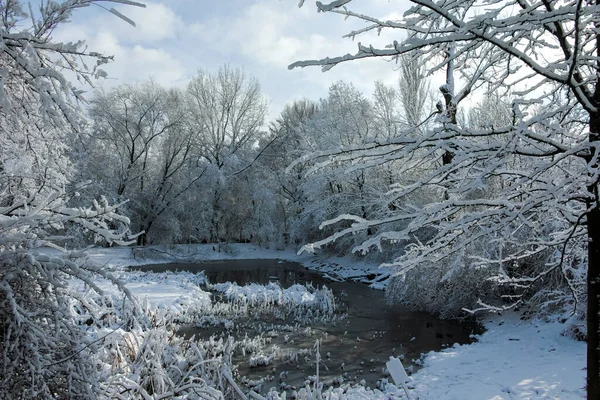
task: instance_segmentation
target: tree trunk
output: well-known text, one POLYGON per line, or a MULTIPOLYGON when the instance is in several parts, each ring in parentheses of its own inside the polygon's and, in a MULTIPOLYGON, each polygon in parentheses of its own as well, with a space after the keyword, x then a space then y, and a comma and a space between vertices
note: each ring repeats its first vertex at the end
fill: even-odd
POLYGON ((600 293, 600 209, 594 208, 587 216, 587 224, 589 241, 588 256, 588 280, 587 284, 588 296, 587 323, 587 336, 588 340, 587 347, 587 387, 588 399, 600 399, 600 338, 599 331, 600 293))
POLYGON ((140 234, 137 239, 137 245, 140 246, 146 246, 148 243, 148 233, 152 226, 154 221, 154 219, 153 219, 141 225, 144 229, 143 228, 143 233, 140 234))
MULTIPOLYGON (((592 199, 587 205, 591 210, 587 216, 588 242, 588 266, 587 289, 588 293, 587 324, 588 339, 587 346, 587 391, 588 399, 600 399, 600 280, 600 213, 597 182, 593 182, 588 189, 592 195, 592 199)), ((600 141, 600 76, 598 72, 600 68, 600 35, 597 29, 595 38, 596 52, 596 78, 593 97, 593 101, 596 111, 590 114, 590 127, 589 140, 592 145, 600 141)), ((594 24, 596 29, 600 28, 600 24, 596 20, 594 24)), ((595 5, 600 7, 600 0, 596 0, 595 5)), ((598 168, 597 161, 592 167, 598 168)))
POLYGON ((142 232, 137 238, 137 243, 135 243, 139 246, 146 246, 147 244, 147 236, 146 232, 142 232))
MULTIPOLYGON (((587 205, 590 210, 587 216, 588 244, 588 269, 587 286, 588 296, 587 319, 587 391, 588 399, 600 399, 600 318, 599 314, 600 310, 600 209, 598 206, 598 184, 595 183, 588 188, 593 197, 587 205)), ((600 113, 595 113, 590 116, 590 133, 589 138, 590 142, 596 142, 600 141, 600 113)), ((600 95, 597 89, 596 98, 600 95)), ((597 101, 597 105, 600 105, 600 101, 597 101)))

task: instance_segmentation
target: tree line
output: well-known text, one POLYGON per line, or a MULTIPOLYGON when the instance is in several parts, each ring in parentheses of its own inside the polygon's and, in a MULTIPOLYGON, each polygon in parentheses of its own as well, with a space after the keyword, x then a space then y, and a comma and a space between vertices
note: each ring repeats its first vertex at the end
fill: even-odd
POLYGON ((391 167, 347 174, 333 167, 319 177, 306 176, 303 165, 286 170, 293 160, 318 150, 354 145, 371 138, 387 139, 406 127, 419 125, 421 117, 431 105, 426 78, 417 75, 423 66, 408 61, 397 85, 389 87, 377 81, 372 98, 368 98, 351 84, 340 81, 332 85, 326 98, 316 100, 300 99, 288 104, 274 121, 266 121, 267 103, 258 82, 241 68, 223 66, 214 73, 202 71, 183 89, 164 88, 152 81, 136 84, 125 84, 109 90, 96 92, 88 107, 85 130, 70 141, 73 164, 78 182, 87 182, 79 186, 77 202, 83 204, 102 195, 115 202, 128 201, 120 210, 131 218, 131 231, 144 233, 138 237, 138 244, 163 243, 249 242, 280 245, 299 244, 318 236, 318 223, 343 211, 360 212, 364 217, 377 213, 377 198, 398 178, 391 167))

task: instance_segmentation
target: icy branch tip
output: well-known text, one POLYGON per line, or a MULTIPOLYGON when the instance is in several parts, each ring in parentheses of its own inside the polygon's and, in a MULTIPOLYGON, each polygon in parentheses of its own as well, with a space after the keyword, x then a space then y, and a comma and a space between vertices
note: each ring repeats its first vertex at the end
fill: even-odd
POLYGON ((308 244, 303 246, 302 246, 298 252, 297 251, 297 255, 300 255, 305 252, 309 253, 314 254, 316 253, 316 249, 314 245, 315 244, 308 244))

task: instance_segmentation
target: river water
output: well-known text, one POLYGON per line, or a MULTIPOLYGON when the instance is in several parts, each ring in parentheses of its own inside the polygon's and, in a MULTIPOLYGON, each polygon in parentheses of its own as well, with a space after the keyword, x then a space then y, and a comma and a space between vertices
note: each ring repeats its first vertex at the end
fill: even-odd
POLYGON ((281 385, 279 377, 281 373, 286 374, 281 378, 289 385, 300 388, 308 376, 314 375, 316 370, 314 344, 320 339, 320 379, 328 384, 341 376, 346 381, 365 381, 367 386, 376 387, 377 381, 386 376, 381 371, 390 356, 404 357, 403 365, 410 370, 419 367, 421 354, 453 345, 471 343, 473 334, 482 333, 481 327, 475 323, 441 320, 429 314, 411 311, 398 304, 388 305, 383 291, 371 289, 365 284, 357 282, 334 282, 295 263, 276 260, 228 260, 192 264, 165 264, 136 267, 141 270, 158 272, 177 271, 204 272, 210 283, 236 282, 239 286, 248 283, 266 284, 275 281, 285 288, 297 283, 304 284, 312 282, 313 286, 325 285, 333 291, 340 314, 348 314, 343 318, 327 323, 312 323, 308 326, 286 325, 286 321, 243 321, 235 331, 224 331, 220 328, 211 328, 182 327, 181 334, 205 338, 211 335, 233 336, 237 339, 254 336, 269 337, 266 346, 277 346, 279 354, 300 354, 293 363, 286 357, 272 360, 269 365, 250 368, 247 355, 234 355, 234 362, 238 364, 239 376, 255 380, 268 376, 274 376, 273 381, 264 383, 262 390, 281 385))

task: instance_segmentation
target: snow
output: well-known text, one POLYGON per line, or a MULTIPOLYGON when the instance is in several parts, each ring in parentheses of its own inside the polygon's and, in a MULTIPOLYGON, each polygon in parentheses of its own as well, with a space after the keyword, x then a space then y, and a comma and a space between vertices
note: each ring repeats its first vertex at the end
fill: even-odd
POLYGON ((198 281, 191 273, 155 273, 151 276, 147 273, 136 273, 128 272, 134 276, 128 278, 126 286, 136 298, 147 301, 150 308, 165 308, 170 307, 177 310, 181 310, 180 306, 192 304, 204 306, 210 305, 210 294, 201 290, 197 285, 198 281), (136 277, 138 281, 133 280, 132 277, 136 277))
MULTIPOLYGON (((536 320, 521 321, 516 313, 499 316, 486 316, 483 322, 487 331, 478 337, 478 342, 468 345, 458 345, 424 355, 423 367, 411 376, 408 385, 414 397, 421 399, 465 400, 472 399, 508 400, 513 399, 584 399, 586 344, 562 335, 566 324, 536 320)), ((310 268, 340 279, 356 279, 368 282, 367 275, 374 274, 385 277, 390 271, 381 271, 374 265, 341 258, 323 260, 313 255, 297 255, 294 251, 266 249, 244 244, 231 246, 227 253, 214 251, 212 245, 178 246, 169 248, 170 257, 157 259, 132 258, 132 248, 89 249, 88 254, 97 263, 115 267, 186 260, 249 259, 280 259, 299 262, 310 268)), ((155 274, 151 280, 139 272, 130 272, 126 285, 136 296, 143 296, 151 307, 169 308, 181 311, 182 304, 210 302, 210 295, 196 287, 194 279, 203 279, 202 275, 186 273, 171 273, 155 274)), ((311 294, 294 287, 286 291, 280 288, 260 285, 241 287, 234 284, 221 284, 218 289, 233 296, 281 298, 287 296, 298 302, 311 301, 311 294)), ((349 389, 345 394, 345 399, 398 399, 405 398, 402 390, 389 383, 385 388, 372 389, 357 387, 349 389)), ((339 389, 330 389, 330 398, 342 398, 339 389)), ((384 287, 387 280, 383 279, 375 286, 384 287)))
POLYGON ((521 321, 516 314, 491 317, 485 322, 486 332, 480 336, 477 343, 444 349, 440 352, 431 352, 426 356, 423 368, 413 375, 411 384, 421 399, 446 399, 450 400, 487 399, 499 400, 518 399, 585 399, 585 380, 586 344, 560 335, 566 326, 559 323, 547 323, 539 320, 521 321))
POLYGON ((309 292, 303 285, 296 284, 286 289, 282 289, 280 285, 276 283, 270 283, 267 285, 254 284, 254 283, 239 287, 236 283, 227 282, 213 285, 214 289, 225 294, 230 301, 240 300, 241 299, 251 305, 270 304, 286 304, 291 303, 295 304, 314 303, 317 294, 309 292))
MULTIPOLYGON (((116 277, 120 279, 131 293, 135 297, 150 310, 167 310, 181 314, 192 308, 199 310, 205 309, 211 305, 210 293, 201 290, 198 284, 205 281, 204 276, 200 274, 194 274, 187 272, 174 272, 153 273, 134 271, 116 273, 116 277)), ((96 278, 96 285, 105 293, 117 298, 121 296, 119 289, 111 282, 102 278, 96 278)), ((76 288, 82 292, 87 289, 83 286, 76 288)))

